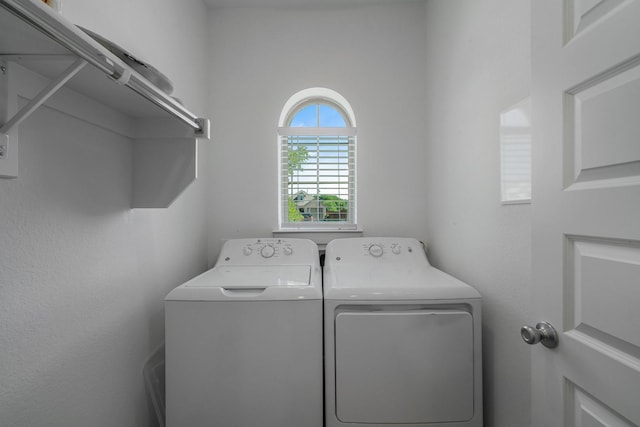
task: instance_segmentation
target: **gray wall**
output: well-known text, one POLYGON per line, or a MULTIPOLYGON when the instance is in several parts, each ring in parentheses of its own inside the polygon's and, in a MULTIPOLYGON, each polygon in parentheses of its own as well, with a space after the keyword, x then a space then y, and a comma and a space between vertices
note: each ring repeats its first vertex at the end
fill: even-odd
POLYGON ((529 95, 530 81, 529 1, 525 0, 428 0, 426 20, 427 34, 427 128, 426 191, 428 206, 427 224, 430 260, 438 267, 475 286, 483 296, 485 425, 495 427, 517 427, 530 425, 530 350, 519 338, 519 326, 532 320, 528 317, 531 280, 530 205, 501 206, 500 202, 499 149, 498 129, 500 112, 529 95))
POLYGON ((412 236, 427 241, 432 263, 478 288, 484 297, 485 406, 488 427, 528 426, 530 422, 529 350, 519 339, 519 327, 530 320, 527 315, 530 280, 530 206, 504 206, 500 205, 498 125, 499 113, 529 95, 529 1, 429 0, 354 7, 296 8, 225 8, 210 10, 211 107, 214 123, 211 171, 209 233, 210 263, 214 263, 222 238, 268 236, 277 224, 276 125, 282 106, 291 94, 310 86, 326 86, 343 94, 354 108, 359 128, 358 165, 358 220, 366 235, 412 236))
POLYGON ((276 130, 281 110, 290 96, 305 88, 321 86, 336 90, 349 101, 354 110, 358 126, 358 222, 367 235, 392 235, 424 238, 426 210, 424 186, 425 76, 426 71, 425 48, 424 2, 397 2, 389 5, 310 8, 231 8, 213 9, 210 14, 211 42, 210 47, 211 99, 214 141, 211 153, 210 220, 209 224, 210 262, 214 262, 223 238, 270 236, 277 223, 277 158, 276 130))
POLYGON ((175 81, 177 95, 198 114, 210 102, 213 142, 200 144, 201 178, 167 210, 130 210, 131 141, 45 107, 21 126, 21 176, 16 180, 0 180, 0 415, 6 425, 139 426, 152 424, 140 374, 145 358, 163 339, 162 297, 172 288, 214 262, 223 238, 269 236, 277 224, 276 123, 287 97, 304 88, 323 85, 338 91, 352 103, 359 124, 359 223, 368 235, 412 236, 427 241, 432 263, 474 286, 484 295, 485 408, 487 427, 529 426, 529 351, 518 338, 519 325, 532 320, 527 317, 530 282, 530 207, 499 205, 498 113, 529 94, 529 2, 524 0, 433 0, 352 7, 267 9, 253 8, 205 10, 199 2, 64 0, 63 13, 73 21, 102 33, 156 66, 175 81))
MULTIPOLYGON (((167 210, 130 210, 131 186, 131 140, 48 107, 43 107, 20 126, 20 176, 14 180, 0 180, 0 426, 143 426, 155 424, 145 393, 142 372, 144 361, 164 338, 163 297, 172 288, 206 268, 205 209, 206 178, 192 186, 167 210)), ((203 4, 151 0, 132 2, 124 0, 105 2, 77 0, 64 0, 63 16, 117 41, 173 78, 177 93, 196 113, 204 111, 205 99, 200 93, 206 77, 202 57, 205 29, 203 4)), ((206 170, 206 156, 202 156, 201 167, 206 170)))

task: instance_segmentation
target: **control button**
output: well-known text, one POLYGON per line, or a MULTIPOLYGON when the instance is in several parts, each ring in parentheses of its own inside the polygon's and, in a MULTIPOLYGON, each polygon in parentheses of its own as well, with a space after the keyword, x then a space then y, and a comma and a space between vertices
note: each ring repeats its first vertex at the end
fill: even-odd
POLYGON ((392 251, 394 254, 399 255, 401 252, 401 246, 397 244, 393 244, 395 245, 392 245, 392 251))
POLYGON ((249 246, 247 246, 243 248, 243 253, 246 257, 247 256, 251 255, 253 251, 251 247, 249 246))
POLYGON ((285 246, 283 250, 284 254, 288 256, 292 255, 293 253, 293 248, 292 248, 289 246, 285 246))
POLYGON ((383 255, 383 249, 380 245, 374 244, 369 247, 369 254, 375 257, 379 257, 383 255))
POLYGON ((275 252, 275 250, 273 246, 267 245, 261 249, 261 256, 264 258, 269 258, 273 256, 275 252))

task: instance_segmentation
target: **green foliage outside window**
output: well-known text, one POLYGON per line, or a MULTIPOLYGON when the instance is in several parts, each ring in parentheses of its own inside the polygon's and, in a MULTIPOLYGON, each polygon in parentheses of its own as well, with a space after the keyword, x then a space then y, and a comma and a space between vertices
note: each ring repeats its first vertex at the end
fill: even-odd
POLYGON ((346 211, 348 208, 348 201, 342 199, 337 196, 333 195, 319 195, 319 199, 323 201, 323 205, 324 205, 328 212, 333 212, 346 211))
POLYGON ((299 222, 304 220, 303 216, 299 211, 295 203, 290 196, 289 198, 288 196, 288 221, 291 222, 299 222))
POLYGON ((288 160, 287 158, 288 174, 291 176, 293 176, 294 171, 298 171, 302 170, 302 165, 308 160, 309 156, 308 149, 303 145, 299 145, 295 150, 290 148, 287 154, 288 160))

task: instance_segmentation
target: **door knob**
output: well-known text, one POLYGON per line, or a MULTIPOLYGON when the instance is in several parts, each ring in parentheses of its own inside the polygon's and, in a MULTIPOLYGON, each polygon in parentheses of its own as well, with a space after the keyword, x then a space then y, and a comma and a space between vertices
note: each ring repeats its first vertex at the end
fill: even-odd
POLYGON ((537 324, 535 328, 526 325, 521 328, 521 338, 528 344, 533 345, 539 342, 549 348, 553 348, 557 347, 559 339, 556 331, 551 324, 543 321, 537 324))

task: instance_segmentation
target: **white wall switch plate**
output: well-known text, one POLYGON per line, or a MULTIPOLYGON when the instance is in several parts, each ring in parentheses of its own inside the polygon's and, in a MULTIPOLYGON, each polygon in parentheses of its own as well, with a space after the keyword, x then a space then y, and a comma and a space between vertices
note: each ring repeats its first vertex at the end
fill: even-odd
MULTIPOLYGON (((18 130, 17 127, 5 134, 0 132, 0 178, 16 178, 18 175, 18 130)), ((11 69, 6 61, 0 61, 0 127, 16 112, 17 106, 17 96, 10 86, 9 81, 9 73, 11 69)))
POLYGON ((17 134, 17 130, 13 130, 9 135, 0 134, 0 178, 16 178, 18 175, 18 157, 17 134))

